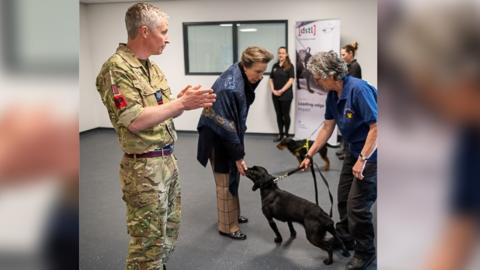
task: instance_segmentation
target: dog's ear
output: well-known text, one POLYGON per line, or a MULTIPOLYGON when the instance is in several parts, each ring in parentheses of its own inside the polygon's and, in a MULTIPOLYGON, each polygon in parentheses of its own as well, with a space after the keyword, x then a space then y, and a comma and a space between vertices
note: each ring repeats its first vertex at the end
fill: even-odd
POLYGON ((258 172, 259 172, 261 177, 265 177, 263 176, 268 175, 268 171, 263 167, 258 166, 260 167, 258 167, 258 172))

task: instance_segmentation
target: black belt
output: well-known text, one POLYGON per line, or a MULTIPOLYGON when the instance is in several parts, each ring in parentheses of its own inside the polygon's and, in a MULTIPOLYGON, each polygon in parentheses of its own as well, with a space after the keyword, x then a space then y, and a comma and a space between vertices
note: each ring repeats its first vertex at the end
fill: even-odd
POLYGON ((163 147, 164 148, 156 149, 154 150, 149 152, 138 154, 131 154, 125 153, 125 156, 131 158, 152 158, 164 156, 168 156, 172 154, 174 150, 174 146, 170 144, 163 147))

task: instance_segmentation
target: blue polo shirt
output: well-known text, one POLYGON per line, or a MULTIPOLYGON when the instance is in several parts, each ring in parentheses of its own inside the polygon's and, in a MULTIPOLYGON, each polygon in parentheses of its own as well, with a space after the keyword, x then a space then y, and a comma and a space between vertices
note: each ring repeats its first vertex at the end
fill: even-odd
MULTIPOLYGON (((365 143, 369 129, 369 124, 377 122, 377 90, 367 82, 348 75, 343 80, 343 90, 339 98, 335 91, 329 91, 326 102, 325 120, 335 120, 337 125, 340 130, 348 148, 357 159, 365 143)), ((377 150, 370 156, 369 161, 373 162, 377 160, 377 150)))

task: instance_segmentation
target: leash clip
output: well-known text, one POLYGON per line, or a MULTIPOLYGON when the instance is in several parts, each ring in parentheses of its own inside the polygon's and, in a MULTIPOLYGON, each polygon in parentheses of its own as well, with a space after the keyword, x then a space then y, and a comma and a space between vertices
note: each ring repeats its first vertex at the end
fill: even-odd
POLYGON ((288 173, 280 176, 278 176, 272 181, 276 184, 281 180, 287 177, 288 177, 288 173))
POLYGON ((279 181, 284 179, 285 178, 286 178, 291 175, 299 171, 300 171, 301 168, 297 168, 293 170, 284 174, 284 175, 277 176, 273 181, 275 184, 279 181))

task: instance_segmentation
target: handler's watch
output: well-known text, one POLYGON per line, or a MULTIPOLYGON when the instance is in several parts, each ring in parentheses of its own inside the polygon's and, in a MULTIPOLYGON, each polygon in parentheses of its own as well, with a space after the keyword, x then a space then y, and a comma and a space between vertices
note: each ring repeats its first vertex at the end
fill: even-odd
POLYGON ((360 160, 362 161, 366 161, 369 159, 366 157, 361 153, 359 155, 360 160))
POLYGON ((312 157, 308 154, 306 154, 305 157, 307 159, 312 159, 312 157))

